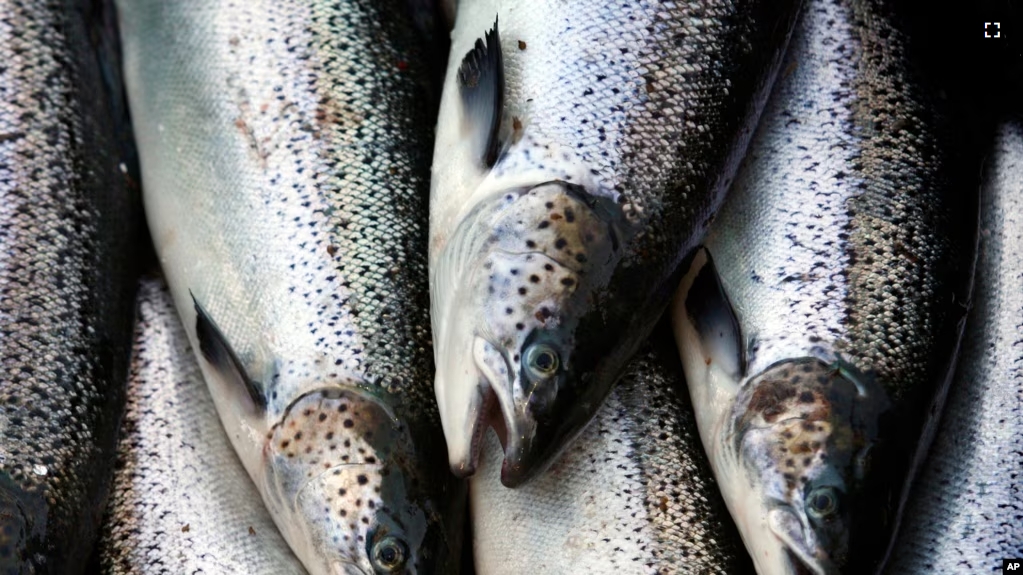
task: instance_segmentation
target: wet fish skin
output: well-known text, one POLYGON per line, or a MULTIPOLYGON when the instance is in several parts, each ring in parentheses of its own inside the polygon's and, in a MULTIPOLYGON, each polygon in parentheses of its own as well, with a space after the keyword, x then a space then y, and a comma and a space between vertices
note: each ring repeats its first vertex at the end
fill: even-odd
POLYGON ((225 434, 185 332, 162 277, 147 277, 140 283, 131 370, 127 391, 127 408, 118 446, 118 462, 100 545, 102 574, 125 574, 187 573, 268 575, 306 573, 280 535, 225 434))
POLYGON ((515 490, 505 489, 499 481, 500 454, 496 436, 492 433, 482 454, 480 468, 471 481, 471 502, 477 572, 495 575, 518 573, 666 574, 673 573, 752 573, 752 566, 720 496, 697 433, 691 406, 685 394, 677 355, 666 327, 657 330, 629 365, 623 377, 591 423, 544 475, 515 490))
POLYGON ((989 157, 982 197, 981 243, 976 286, 957 370, 927 463, 913 489, 904 524, 894 548, 890 573, 929 574, 998 572, 1003 559, 1023 557, 1023 498, 1017 474, 1023 466, 1023 373, 1020 368, 1023 315, 1023 176, 1023 124, 1017 119, 1001 124, 989 157))
POLYGON ((539 473, 589 421, 666 306, 679 279, 678 266, 697 244, 725 192, 751 133, 800 2, 704 1, 691 3, 643 2, 613 5, 537 0, 525 3, 483 0, 459 4, 437 130, 431 189, 431 296, 437 365, 436 390, 453 472, 465 476, 473 474, 484 427, 492 422, 505 438, 504 485, 517 486, 539 473), (496 117, 496 133, 488 128, 496 117))
POLYGON ((286 541, 311 573, 455 573, 459 554, 464 487, 443 466, 440 431, 430 386, 432 375, 426 267, 426 221, 431 117, 426 73, 404 0, 323 2, 122 0, 119 4, 128 90, 140 152, 147 216, 162 267, 226 431, 286 541))
POLYGON ((138 214, 122 177, 111 103, 116 96, 107 92, 97 63, 103 54, 89 40, 85 6, 71 0, 38 2, 0 1, 0 157, 0 549, 0 573, 80 573, 97 534, 114 462, 117 427, 122 413, 130 347, 134 280, 131 262, 134 219, 138 214))
POLYGON ((672 314, 701 435, 726 501, 760 573, 867 573, 881 570, 900 522, 909 486, 926 453, 956 356, 972 282, 979 189, 975 159, 955 131, 955 119, 946 113, 936 90, 929 90, 914 67, 910 40, 901 30, 896 5, 870 0, 816 0, 805 5, 779 80, 732 191, 676 297, 672 314))

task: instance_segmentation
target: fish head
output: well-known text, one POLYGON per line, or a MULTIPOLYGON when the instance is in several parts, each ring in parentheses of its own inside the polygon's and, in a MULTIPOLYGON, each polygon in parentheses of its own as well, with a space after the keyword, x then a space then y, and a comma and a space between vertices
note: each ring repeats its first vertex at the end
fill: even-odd
POLYGON ((418 465, 410 432, 371 392, 354 389, 330 388, 306 394, 290 406, 281 421, 271 429, 264 453, 268 470, 265 490, 271 511, 287 540, 311 573, 330 575, 353 574, 376 575, 445 572, 444 564, 456 560, 445 536, 443 521, 424 489, 423 465, 418 465))
POLYGON ((870 468, 871 452, 878 440, 878 416, 888 404, 882 392, 867 383, 867 379, 845 362, 828 363, 814 358, 800 358, 774 364, 744 386, 736 399, 731 437, 747 483, 744 504, 732 505, 741 533, 760 572, 829 575, 844 572, 852 556, 851 535, 863 527, 857 516, 876 503, 868 498, 864 480, 870 468))
POLYGON ((478 203, 473 213, 463 219, 443 250, 433 277, 434 318, 437 372, 435 384, 452 470, 461 477, 474 473, 485 428, 493 425, 506 450, 501 480, 510 487, 520 484, 551 460, 563 434, 565 416, 575 408, 589 363, 576 350, 580 318, 590 311, 594 291, 605 285, 620 254, 621 210, 611 199, 593 196, 580 186, 557 180, 534 186, 501 191, 478 203))

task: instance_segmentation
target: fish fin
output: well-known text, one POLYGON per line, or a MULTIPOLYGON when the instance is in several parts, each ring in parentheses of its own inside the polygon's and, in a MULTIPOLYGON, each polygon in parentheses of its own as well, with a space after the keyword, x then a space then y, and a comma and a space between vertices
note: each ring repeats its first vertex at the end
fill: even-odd
POLYGON ((741 331, 737 317, 724 289, 710 253, 706 248, 702 248, 706 258, 706 262, 696 275, 686 297, 685 309, 703 344, 708 363, 717 363, 719 368, 738 379, 745 375, 746 363, 741 331))
POLYGON ((464 114, 472 128, 473 149, 478 151, 480 160, 488 169, 496 163, 499 148, 498 135, 504 108, 505 77, 503 67, 503 60, 497 18, 494 26, 484 37, 477 39, 473 49, 469 51, 463 59, 457 73, 457 78, 464 114))
POLYGON ((232 392, 242 387, 246 390, 248 399, 257 410, 265 410, 267 406, 265 395, 247 375, 237 355, 227 342, 226 338, 190 291, 196 313, 196 333, 201 354, 206 361, 221 375, 228 386, 233 387, 232 392))

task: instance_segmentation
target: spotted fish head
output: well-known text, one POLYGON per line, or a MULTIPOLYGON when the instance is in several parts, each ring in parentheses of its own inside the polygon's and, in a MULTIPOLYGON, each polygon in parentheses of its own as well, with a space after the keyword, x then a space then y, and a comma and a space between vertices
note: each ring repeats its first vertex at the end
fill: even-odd
POLYGON ((296 400, 269 433, 264 451, 267 472, 265 490, 271 510, 289 543, 312 574, 409 574, 442 572, 455 553, 447 546, 441 519, 423 490, 409 432, 373 395, 359 390, 334 388, 309 393, 296 400))
POLYGON ((551 440, 542 433, 570 411, 585 369, 576 352, 578 322, 592 306, 593 293, 606 283, 619 256, 621 210, 613 201, 588 194, 582 187, 557 180, 532 187, 504 191, 478 203, 473 213, 463 219, 448 241, 433 273, 432 289, 437 363, 436 390, 453 472, 464 477, 474 471, 485 427, 493 425, 506 449, 501 481, 510 486, 519 484, 550 460, 551 440))
POLYGON ((869 470, 872 450, 878 440, 879 415, 887 404, 882 392, 851 366, 842 362, 828 364, 812 357, 779 362, 752 379, 738 395, 733 413, 733 447, 753 493, 737 522, 760 572, 834 574, 843 572, 853 550, 850 543, 861 507, 876 504, 866 496, 864 480, 869 470))

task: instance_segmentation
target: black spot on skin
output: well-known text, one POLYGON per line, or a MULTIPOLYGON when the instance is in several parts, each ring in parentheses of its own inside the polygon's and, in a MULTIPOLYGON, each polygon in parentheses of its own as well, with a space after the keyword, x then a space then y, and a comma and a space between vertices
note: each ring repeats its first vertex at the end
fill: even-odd
POLYGON ((548 263, 544 265, 544 269, 549 272, 553 272, 555 270, 554 269, 553 265, 548 263))
POLYGON ((346 495, 346 489, 344 488, 340 488, 338 491, 338 495, 343 497, 344 496, 346 495))
POLYGON ((810 457, 806 457, 803 461, 803 465, 805 466, 809 466, 811 464, 812 458, 810 457))
POLYGON ((280 445, 281 449, 285 449, 286 448, 290 445, 290 441, 288 440, 284 440, 286 441, 282 441, 280 445))
POLYGON ((550 221, 544 220, 538 225, 538 229, 545 229, 550 226, 550 221))
POLYGON ((565 286, 572 286, 575 282, 576 281, 572 278, 565 278, 561 279, 560 283, 565 286))
POLYGON ((791 458, 790 458, 786 460, 786 467, 794 467, 795 463, 793 459, 791 458))
POLYGON ((344 446, 348 449, 351 445, 351 443, 349 439, 346 439, 344 442, 344 446))
POLYGON ((567 244, 567 240, 563 238, 558 238, 555 243, 555 247, 560 250, 564 248, 567 244))
POLYGON ((565 218, 568 223, 570 223, 574 222, 575 218, 574 217, 574 213, 571 208, 566 208, 564 211, 565 218))
POLYGON ((300 431, 295 434, 294 439, 296 441, 298 441, 302 439, 303 433, 300 431))
POLYGON ((536 247, 536 243, 532 240, 527 240, 526 243, 527 248, 531 248, 532 249, 536 247))
POLYGON ((587 259, 585 255, 581 253, 580 253, 575 256, 576 261, 580 263, 586 263, 587 259))
POLYGON ((554 205, 553 202, 546 202, 545 207, 548 209, 553 209, 554 205))
POLYGON ((349 419, 345 419, 342 425, 346 428, 351 428, 355 425, 354 424, 353 420, 349 419))
POLYGON ((338 412, 343 413, 346 411, 347 411, 347 404, 341 404, 338 408, 338 412))
POLYGON ((365 460, 366 464, 375 464, 377 461, 375 457, 371 456, 367 456, 365 460))
POLYGON ((513 309, 511 308, 506 308, 505 312, 507 315, 511 315, 513 313, 513 309))
POLYGON ((318 421, 322 422, 326 420, 327 419, 327 415, 324 413, 320 413, 318 417, 318 421))
POLYGON ((325 437, 328 441, 333 439, 334 435, 334 432, 330 431, 329 433, 328 431, 325 437))
POLYGON ((343 517, 347 516, 347 510, 343 509, 342 508, 339 512, 340 516, 343 517))
POLYGON ((367 476, 363 475, 359 475, 357 478, 357 482, 361 485, 365 485, 369 482, 367 476))
POLYGON ((524 295, 527 293, 527 289, 525 287, 521 287, 517 290, 520 295, 524 295))
POLYGON ((516 275, 518 274, 518 270, 516 269, 511 269, 510 271, 511 275, 516 275))
POLYGON ((533 283, 539 283, 540 279, 539 276, 535 275, 531 275, 529 278, 529 281, 533 283))
POLYGON ((802 429, 805 431, 814 431, 815 427, 813 423, 808 421, 803 421, 801 424, 802 429))
POLYGON ((525 327, 523 323, 516 323, 516 329, 521 331, 525 327))

